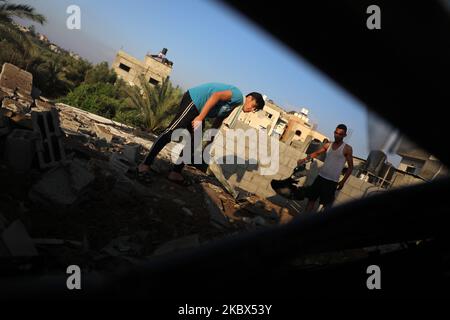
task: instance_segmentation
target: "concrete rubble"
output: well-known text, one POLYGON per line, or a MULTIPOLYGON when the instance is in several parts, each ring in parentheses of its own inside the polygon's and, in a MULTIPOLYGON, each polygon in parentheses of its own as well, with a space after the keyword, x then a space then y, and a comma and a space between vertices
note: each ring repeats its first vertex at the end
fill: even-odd
POLYGON ((44 174, 41 179, 30 189, 29 197, 36 202, 40 202, 46 204, 53 204, 63 206, 73 205, 81 196, 88 186, 95 178, 93 174, 79 161, 74 161, 67 166, 61 166, 51 170, 44 174))
POLYGON ((161 255, 191 247, 240 232, 287 223, 293 218, 289 211, 255 195, 232 189, 220 175, 219 167, 213 166, 208 174, 188 165, 183 173, 195 184, 188 187, 182 187, 167 180, 165 176, 170 168, 172 143, 161 152, 154 165, 154 181, 152 185, 143 185, 136 180, 134 170, 151 146, 157 136, 62 103, 54 103, 43 97, 36 95, 37 89, 32 87, 32 75, 12 65, 4 64, 0 76, 0 151, 2 155, 0 166, 0 199, 6 208, 0 212, 0 255, 4 252, 11 255, 22 256, 50 255, 63 264, 65 254, 94 264, 92 269, 111 269, 120 258, 120 263, 131 264, 161 255))

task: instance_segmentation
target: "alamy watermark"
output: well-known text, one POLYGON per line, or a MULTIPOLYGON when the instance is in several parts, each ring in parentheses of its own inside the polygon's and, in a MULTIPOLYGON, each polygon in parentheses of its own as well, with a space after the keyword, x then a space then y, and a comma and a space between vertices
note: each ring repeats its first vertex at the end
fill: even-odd
POLYGON ((81 290, 81 270, 79 266, 75 265, 71 265, 67 267, 66 273, 70 275, 67 279, 66 281, 66 285, 69 290, 81 290))
POLYGON ((81 28, 81 10, 79 6, 75 5, 71 5, 67 7, 66 12, 69 15, 66 21, 66 25, 69 30, 80 30, 81 28))
POLYGON ((371 5, 367 7, 366 13, 371 15, 367 18, 366 25, 369 30, 377 29, 381 29, 381 10, 379 6, 375 5, 371 5))
POLYGON ((367 267, 366 273, 370 275, 366 281, 366 285, 369 290, 380 290, 381 288, 381 270, 379 266, 375 265, 371 265, 367 267))

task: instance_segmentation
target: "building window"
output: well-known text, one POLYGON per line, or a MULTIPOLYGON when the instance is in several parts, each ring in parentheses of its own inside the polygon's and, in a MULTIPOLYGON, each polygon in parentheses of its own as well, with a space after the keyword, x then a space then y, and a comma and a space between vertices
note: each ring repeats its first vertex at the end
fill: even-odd
POLYGON ((131 68, 121 63, 119 64, 119 68, 127 72, 129 72, 131 68))
POLYGON ((300 130, 296 130, 295 133, 296 136, 300 137, 302 133, 300 130))
POLYGON ((271 119, 273 115, 267 112, 266 113, 266 117, 270 119, 271 119))
POLYGON ((154 85, 158 85, 159 83, 159 81, 155 79, 150 77, 149 82, 150 84, 154 85))

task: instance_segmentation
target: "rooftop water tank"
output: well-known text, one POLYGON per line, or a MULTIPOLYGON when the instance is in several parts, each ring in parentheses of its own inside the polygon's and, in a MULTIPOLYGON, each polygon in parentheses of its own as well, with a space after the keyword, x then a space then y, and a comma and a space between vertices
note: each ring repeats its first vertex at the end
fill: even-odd
POLYGON ((366 163, 365 170, 373 175, 378 176, 386 160, 386 157, 385 153, 380 150, 374 150, 370 152, 366 163))

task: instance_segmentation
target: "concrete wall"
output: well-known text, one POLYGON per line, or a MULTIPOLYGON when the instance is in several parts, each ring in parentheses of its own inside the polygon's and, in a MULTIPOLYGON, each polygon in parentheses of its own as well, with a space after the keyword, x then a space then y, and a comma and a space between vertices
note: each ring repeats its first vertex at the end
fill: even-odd
POLYGON ((114 70, 120 78, 132 85, 140 85, 139 77, 143 75, 147 82, 152 78, 160 82, 165 78, 169 76, 171 72, 172 68, 150 57, 146 56, 144 61, 141 61, 130 55, 120 50, 117 54, 112 66, 114 70), (120 63, 121 63, 131 68, 128 72, 124 70, 119 67, 120 63))
POLYGON ((172 68, 168 66, 163 63, 152 58, 153 57, 146 56, 145 59, 145 77, 147 81, 149 81, 151 77, 156 80, 160 82, 161 82, 171 74, 172 68))
MULTIPOLYGON (((243 155, 237 153, 237 141, 227 134, 230 130, 222 127, 220 134, 215 139, 210 153, 214 155, 216 150, 220 149, 223 153, 223 164, 219 165, 227 182, 233 187, 242 189, 281 204, 288 205, 294 203, 277 195, 271 188, 270 183, 272 179, 283 179, 289 177, 296 166, 298 160, 304 158, 306 154, 273 138, 268 137, 268 143, 270 147, 270 139, 276 140, 278 144, 278 150, 272 150, 267 147, 269 157, 274 151, 278 151, 279 157, 273 160, 278 160, 278 169, 270 175, 262 175, 260 169, 269 167, 268 165, 264 165, 259 161, 258 152, 259 152, 258 145, 252 147, 247 141, 243 155), (242 164, 237 163, 238 159, 246 162, 242 164), (228 159, 234 161, 228 165, 228 159)), ((323 164, 321 161, 316 160, 313 164, 307 164, 308 176, 300 180, 300 185, 311 185, 318 173, 319 169, 323 164)), ((234 129, 253 130, 256 135, 259 131, 238 121, 234 129)))
POLYGON ((280 119, 282 110, 279 107, 267 101, 263 109, 264 110, 259 111, 255 113, 247 113, 241 112, 239 115, 239 120, 253 128, 258 129, 264 128, 268 130, 268 134, 271 135, 279 119, 280 119), (269 114, 271 116, 269 119, 269 114))

